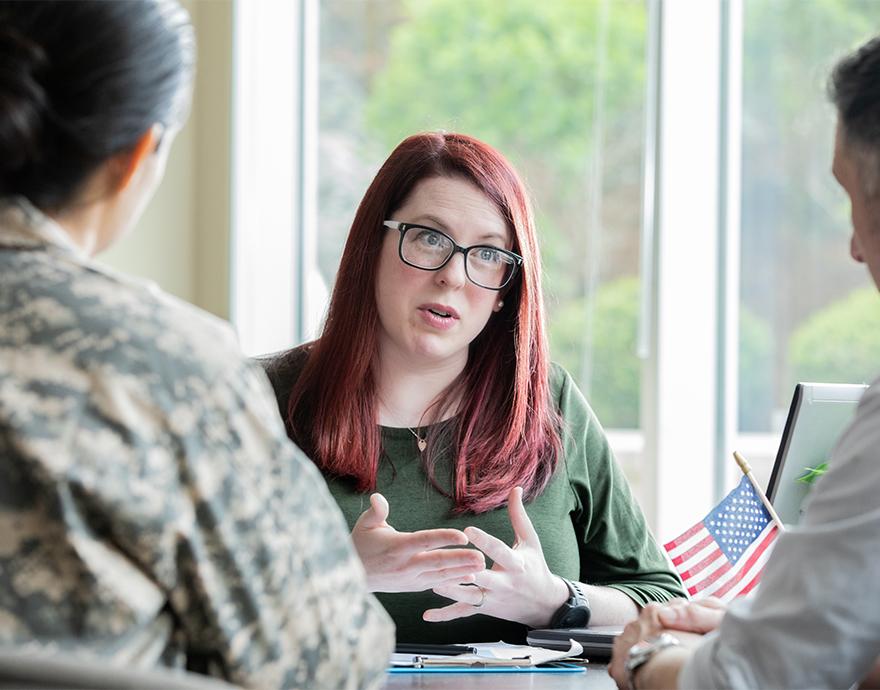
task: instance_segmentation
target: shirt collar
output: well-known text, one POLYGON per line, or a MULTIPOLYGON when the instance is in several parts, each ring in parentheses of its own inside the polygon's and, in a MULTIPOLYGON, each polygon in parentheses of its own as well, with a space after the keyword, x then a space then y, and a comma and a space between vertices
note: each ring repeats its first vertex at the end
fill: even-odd
POLYGON ((0 201, 0 248, 53 248, 73 255, 84 262, 89 259, 87 253, 75 243, 68 233, 55 221, 34 206, 22 196, 0 201))

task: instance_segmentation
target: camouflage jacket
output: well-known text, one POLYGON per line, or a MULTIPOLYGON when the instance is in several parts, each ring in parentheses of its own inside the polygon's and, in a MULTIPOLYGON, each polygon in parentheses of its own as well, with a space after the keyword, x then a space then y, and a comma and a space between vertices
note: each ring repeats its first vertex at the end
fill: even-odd
POLYGON ((46 648, 106 659, 118 664, 206 667, 238 684, 261 687, 312 688, 362 688, 380 684, 393 641, 393 628, 383 610, 365 588, 365 580, 340 513, 315 467, 288 441, 263 371, 242 357, 228 325, 145 284, 115 274, 84 256, 60 227, 22 200, 0 205, 0 645, 46 648))

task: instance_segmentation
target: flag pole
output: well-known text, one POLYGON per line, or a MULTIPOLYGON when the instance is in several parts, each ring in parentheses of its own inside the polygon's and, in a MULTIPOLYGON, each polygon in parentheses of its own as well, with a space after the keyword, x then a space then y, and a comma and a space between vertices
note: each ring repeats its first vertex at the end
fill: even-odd
POLYGON ((768 499, 760 487, 753 474, 749 464, 737 451, 733 451, 733 456, 744 475, 749 479, 757 495, 758 495, 780 532, 784 532, 785 528, 781 520, 768 499))

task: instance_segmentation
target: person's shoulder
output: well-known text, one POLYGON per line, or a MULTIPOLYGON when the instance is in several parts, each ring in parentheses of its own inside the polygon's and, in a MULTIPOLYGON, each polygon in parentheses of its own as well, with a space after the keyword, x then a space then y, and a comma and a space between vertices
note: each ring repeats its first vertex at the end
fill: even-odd
MULTIPOLYGON (((240 369, 244 360, 234 331, 228 322, 164 291, 153 282, 120 273, 95 261, 82 262, 47 255, 47 270, 40 276, 32 275, 19 286, 36 300, 43 315, 68 314, 63 327, 70 332, 68 338, 77 340, 82 355, 79 359, 83 364, 100 358, 104 371, 127 374, 149 371, 151 380, 166 387, 189 376, 218 382, 226 373, 240 369)), ((53 336, 39 318, 32 318, 28 325, 31 339, 36 342, 50 341, 53 336)))
POLYGON ((875 415, 880 416, 880 376, 872 382, 871 382, 862 397, 859 404, 859 409, 864 409, 866 414, 875 415))
POLYGON ((151 351, 157 359, 173 361, 177 366, 188 366, 203 370, 206 375, 216 375, 221 371, 229 370, 230 363, 244 361, 234 329, 227 321, 163 290, 155 283, 101 269, 106 282, 106 291, 102 297, 114 313, 119 301, 128 301, 132 310, 143 318, 128 320, 129 337, 141 347, 151 351))
POLYGON ((841 437, 841 444, 844 448, 875 447, 880 444, 880 378, 869 385, 862 395, 857 408, 854 418, 841 437))
POLYGON ((549 365, 548 376, 549 389, 554 400, 558 400, 565 390, 575 385, 571 375, 559 362, 551 361, 549 365))
MULTIPOLYGON (((610 459, 608 441, 604 430, 598 418, 573 377, 562 365, 554 362, 550 368, 550 383, 551 397, 562 420, 564 437, 592 458, 590 466, 594 469, 600 465, 598 458, 610 459)), ((566 453, 567 462, 573 461, 582 454, 578 453, 566 453)))
POLYGON ((257 356, 254 359, 264 370, 277 396, 286 398, 302 371, 315 345, 315 340, 286 350, 257 356))
POLYGON ((550 398, 552 402, 556 407, 558 413, 569 422, 569 417, 573 414, 577 417, 583 416, 589 409, 587 402, 570 372, 558 362, 552 361, 549 366, 548 379, 550 398))
POLYGON ((551 398, 558 407, 561 414, 565 415, 571 412, 576 412, 590 417, 594 416, 592 409, 573 377, 564 366, 556 362, 551 362, 549 372, 549 385, 551 398))
POLYGON ((859 402, 854 419, 842 436, 837 450, 845 449, 855 456, 872 456, 875 450, 880 444, 880 379, 876 379, 864 392, 859 402))

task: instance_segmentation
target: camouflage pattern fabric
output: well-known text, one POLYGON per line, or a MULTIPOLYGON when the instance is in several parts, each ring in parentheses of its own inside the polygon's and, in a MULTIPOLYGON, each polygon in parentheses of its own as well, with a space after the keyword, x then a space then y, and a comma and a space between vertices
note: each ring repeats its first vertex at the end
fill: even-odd
POLYGON ((318 471, 288 440, 263 371, 242 357, 228 325, 143 283, 112 273, 84 256, 57 225, 20 199, 0 205, 0 645, 71 652, 127 665, 205 668, 238 684, 271 688, 360 688, 380 685, 393 642, 393 628, 384 611, 366 590, 363 571, 348 538, 348 530, 318 471))

